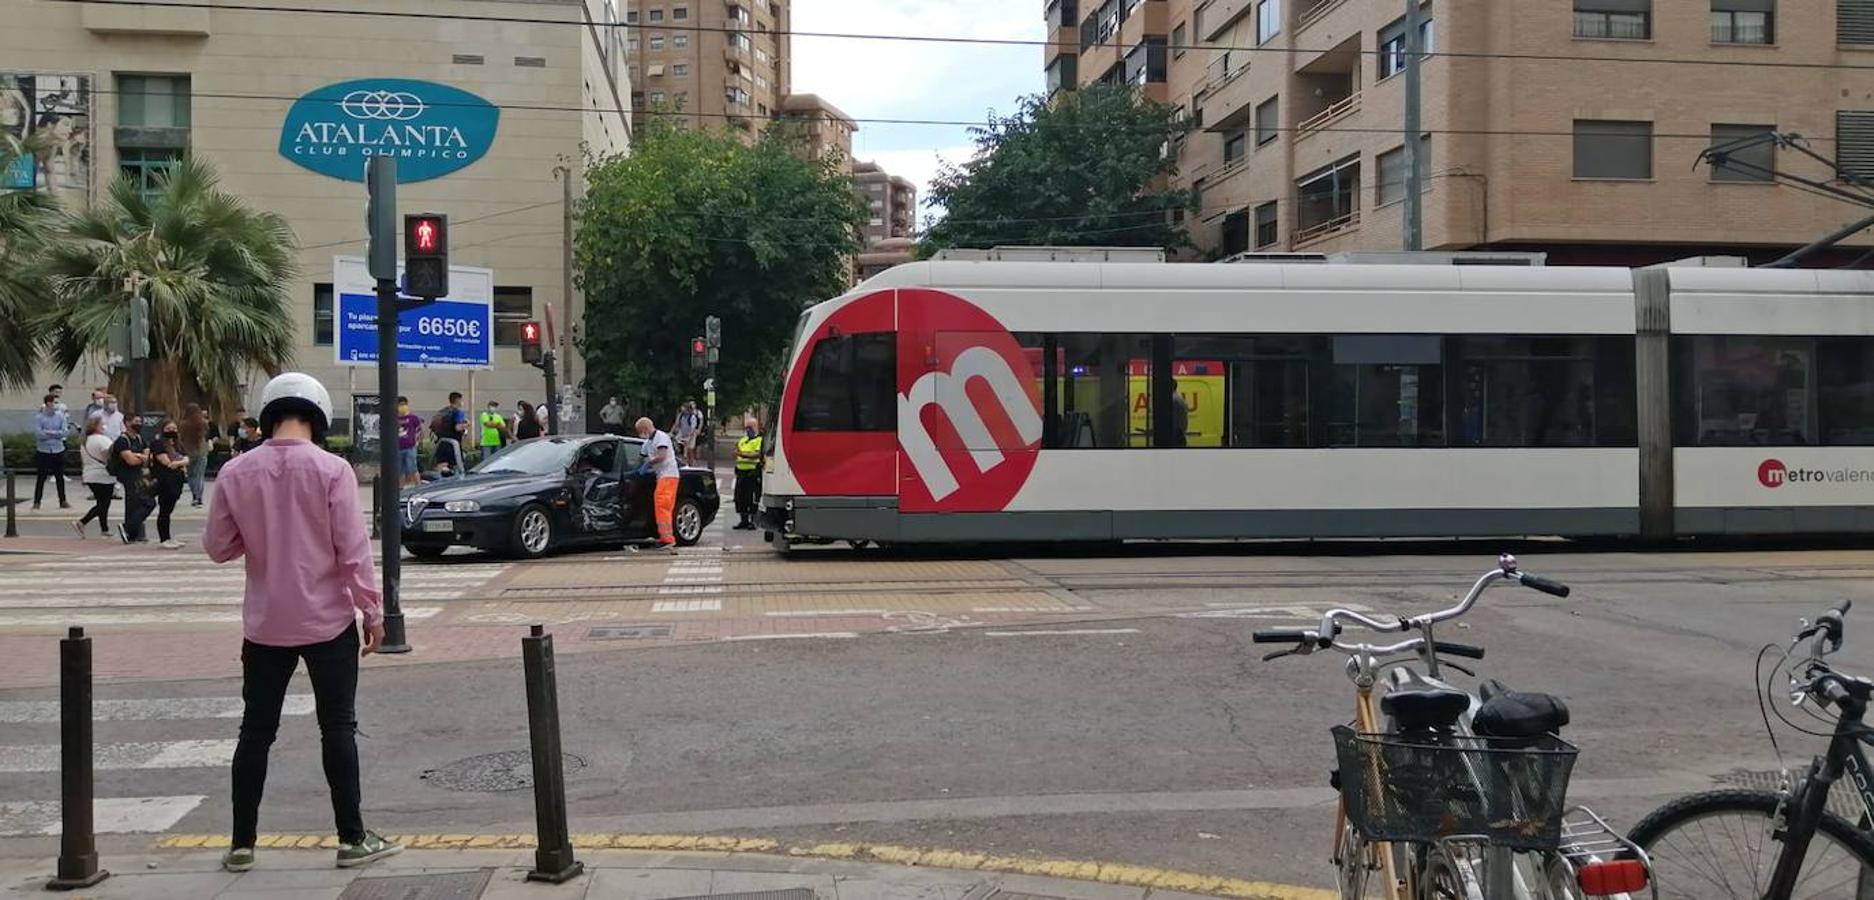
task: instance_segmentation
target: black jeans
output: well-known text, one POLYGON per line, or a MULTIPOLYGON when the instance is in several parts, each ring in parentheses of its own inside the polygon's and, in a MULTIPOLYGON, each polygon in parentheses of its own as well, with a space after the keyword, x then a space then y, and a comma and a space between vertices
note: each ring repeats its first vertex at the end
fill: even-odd
POLYGON ((80 526, 95 520, 99 523, 101 533, 109 535, 108 515, 114 498, 115 485, 109 484, 85 483, 93 497, 93 506, 79 521, 80 526))
POLYGON ((256 842, 259 810, 267 774, 269 750, 277 735, 284 697, 299 660, 304 659, 315 697, 316 714, 321 734, 323 767, 330 793, 337 835, 341 842, 354 843, 363 839, 355 699, 359 669, 360 637, 354 624, 329 641, 293 647, 275 647, 244 641, 242 649, 244 711, 232 764, 233 848, 253 848, 256 842))
POLYGON ((171 516, 186 486, 186 481, 177 480, 172 482, 158 480, 157 528, 159 540, 165 542, 171 540, 171 516))
POLYGON ((58 500, 62 507, 68 505, 64 473, 64 456, 62 452, 54 453, 36 452, 36 480, 33 506, 38 507, 43 499, 45 483, 49 477, 56 485, 58 500))
POLYGON ((735 509, 739 516, 748 519, 756 514, 761 494, 761 474, 759 469, 753 472, 745 473, 738 472, 734 484, 734 501, 735 509))
POLYGON ((153 500, 141 488, 141 476, 129 478, 119 479, 124 491, 124 518, 123 527, 128 538, 133 542, 145 540, 147 536, 144 523, 155 507, 153 500))

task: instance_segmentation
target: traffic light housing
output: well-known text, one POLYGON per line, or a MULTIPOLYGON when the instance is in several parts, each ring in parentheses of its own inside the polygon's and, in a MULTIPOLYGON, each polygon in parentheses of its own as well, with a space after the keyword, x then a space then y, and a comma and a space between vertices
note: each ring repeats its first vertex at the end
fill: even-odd
POLYGON ((449 284, 448 232, 447 215, 434 213, 418 213, 404 215, 405 292, 413 296, 434 299, 447 296, 449 284))
POLYGON ((522 323, 520 331, 520 347, 522 362, 538 367, 543 365, 544 359, 541 324, 537 321, 527 321, 522 323))
POLYGON ((694 337, 690 343, 692 368, 699 371, 706 368, 708 347, 704 337, 694 337))
POLYGON ((714 315, 706 317, 705 328, 705 340, 708 348, 716 349, 721 347, 722 339, 721 319, 714 315))

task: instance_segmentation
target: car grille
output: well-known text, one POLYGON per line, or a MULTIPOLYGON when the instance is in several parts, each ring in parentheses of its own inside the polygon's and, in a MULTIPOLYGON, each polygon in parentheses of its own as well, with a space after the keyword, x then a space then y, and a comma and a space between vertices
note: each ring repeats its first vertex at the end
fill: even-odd
POLYGON ((431 502, 426 498, 413 498, 405 501, 404 517, 406 524, 413 524, 419 520, 431 502))

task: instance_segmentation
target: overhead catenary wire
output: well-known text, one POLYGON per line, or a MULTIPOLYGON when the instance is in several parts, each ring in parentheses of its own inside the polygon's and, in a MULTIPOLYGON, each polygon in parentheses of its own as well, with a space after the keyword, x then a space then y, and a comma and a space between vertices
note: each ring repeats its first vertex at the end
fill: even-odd
MULTIPOLYGON (((227 11, 370 16, 383 18, 555 26, 606 27, 674 32, 740 34, 752 29, 692 24, 658 23, 654 28, 644 23, 601 23, 582 20, 365 9, 336 9, 273 4, 202 2, 195 0, 52 0, 60 3, 227 11)), ((1546 62, 1601 62, 1627 64, 1748 67, 1752 68, 1827 70, 1874 70, 1874 64, 1608 55, 1553 54, 1439 50, 1420 54, 1428 58, 1481 59, 1546 62)), ((839 40, 862 40, 1083 50, 1099 47, 1130 49, 1116 40, 1087 42, 1038 39, 789 30, 787 36, 839 40)), ((1165 44, 1167 50, 1220 50, 1237 53, 1308 55, 1343 52, 1333 48, 1293 48, 1263 45, 1198 44, 1165 44)), ((1348 51, 1363 56, 1383 56, 1394 52, 1383 48, 1348 51)))

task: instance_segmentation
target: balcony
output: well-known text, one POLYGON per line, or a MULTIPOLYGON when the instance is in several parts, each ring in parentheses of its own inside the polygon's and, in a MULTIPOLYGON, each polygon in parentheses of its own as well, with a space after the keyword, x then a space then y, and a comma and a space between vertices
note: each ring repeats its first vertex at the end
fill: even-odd
POLYGON ((1298 249, 1308 244, 1358 229, 1360 222, 1360 211, 1356 209, 1340 216, 1313 224, 1305 228, 1298 228, 1292 237, 1293 246, 1298 249))
POLYGON ((1296 126, 1295 141, 1300 141, 1359 111, 1361 103, 1361 94, 1357 92, 1330 103, 1327 107, 1303 120, 1296 126))
POLYGON ((1297 180, 1295 200, 1296 220, 1292 243, 1295 248, 1358 228, 1360 222, 1361 170, 1359 154, 1355 154, 1297 180))
POLYGON ((1253 10, 1256 0, 1212 0, 1208 4, 1199 8, 1197 19, 1201 21, 1203 26, 1197 37, 1204 41, 1213 41, 1245 14, 1253 10))
POLYGON ((1231 130, 1240 127, 1253 116, 1256 101, 1252 79, 1243 77, 1250 67, 1244 65, 1223 75, 1221 79, 1208 82, 1196 95, 1196 102, 1203 109, 1205 130, 1216 132, 1231 130))
POLYGON ((1296 21, 1296 30, 1298 34, 1322 19, 1329 13, 1344 4, 1347 0, 1318 0, 1314 4, 1301 12, 1296 21))

